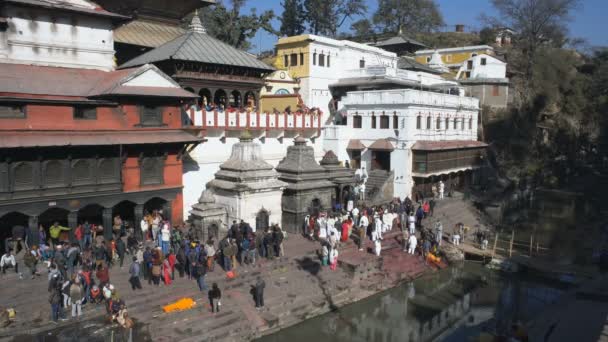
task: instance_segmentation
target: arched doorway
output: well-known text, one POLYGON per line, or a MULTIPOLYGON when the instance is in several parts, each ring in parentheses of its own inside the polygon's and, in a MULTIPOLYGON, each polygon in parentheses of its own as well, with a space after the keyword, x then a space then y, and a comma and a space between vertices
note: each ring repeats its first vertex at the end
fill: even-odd
POLYGON ((225 107, 227 102, 227 96, 226 92, 222 89, 218 89, 215 93, 214 95, 214 99, 213 101, 216 106, 220 106, 225 107))
POLYGON ((91 224, 99 225, 103 225, 102 217, 103 207, 97 204, 91 204, 81 208, 78 212, 78 218, 77 220, 79 224, 83 223, 86 221, 91 224))
POLYGON ((230 97, 230 106, 234 108, 240 108, 242 103, 241 93, 237 90, 235 90, 231 92, 230 97))
POLYGON ((270 226, 269 221, 269 212, 265 209, 261 209, 256 215, 256 231, 259 232, 263 231, 270 226))
POLYGON ((211 103, 211 99, 212 97, 211 92, 210 90, 206 88, 203 88, 199 90, 200 102, 200 107, 205 107, 209 104, 211 103))
POLYGON ((26 215, 19 212, 12 212, 6 214, 0 218, 0 247, 3 254, 9 247, 13 248, 9 241, 12 237, 12 230, 14 226, 19 226, 28 227, 28 223, 29 217, 26 215))
MULTIPOLYGON (((65 227, 69 227, 68 222, 68 217, 69 211, 65 209, 57 207, 53 207, 48 209, 39 216, 39 223, 45 230, 47 234, 47 238, 50 239, 49 230, 50 226, 57 222, 61 226, 65 227)), ((59 240, 64 242, 69 241, 69 231, 62 231, 59 236, 59 240)))
POLYGON ((122 201, 114 206, 112 209, 112 220, 115 216, 119 215, 123 222, 127 222, 130 227, 134 227, 133 223, 134 223, 135 208, 136 204, 130 201, 122 201))
POLYGON ((163 209, 165 209, 167 202, 166 200, 158 197, 156 197, 147 201, 144 205, 144 212, 151 213, 155 212, 156 211, 163 214, 163 218, 168 219, 170 219, 170 217, 166 217, 166 213, 162 213, 163 209))

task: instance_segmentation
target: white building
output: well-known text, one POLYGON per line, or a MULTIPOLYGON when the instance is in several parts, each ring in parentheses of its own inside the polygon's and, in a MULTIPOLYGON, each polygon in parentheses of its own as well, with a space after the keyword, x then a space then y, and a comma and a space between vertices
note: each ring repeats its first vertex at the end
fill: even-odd
POLYGON ((494 108, 506 108, 509 101, 509 80, 506 76, 507 68, 507 63, 494 56, 486 54, 481 54, 470 58, 463 62, 457 73, 456 78, 465 88, 467 96, 472 96, 480 99, 481 105, 485 105, 494 108))
POLYGON ((504 62, 493 56, 485 54, 481 54, 470 58, 463 63, 457 73, 456 79, 469 79, 492 78, 498 79, 506 77, 506 69, 507 63, 504 62))
POLYGON ((11 18, 9 24, 0 22, 0 56, 6 63, 12 63, 45 66, 56 66, 76 68, 95 69, 110 71, 114 69, 114 51, 113 28, 117 23, 126 22, 129 18, 100 9, 96 4, 82 0, 49 1, 17 0, 3 0, 3 17, 11 18), (66 15, 64 9, 69 9, 73 14, 66 15), (29 7, 25 12, 23 6, 29 7))

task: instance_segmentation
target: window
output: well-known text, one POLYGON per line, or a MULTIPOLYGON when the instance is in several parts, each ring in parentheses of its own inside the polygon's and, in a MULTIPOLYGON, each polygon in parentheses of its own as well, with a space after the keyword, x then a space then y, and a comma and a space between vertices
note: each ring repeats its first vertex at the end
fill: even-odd
POLYGON ((436 129, 438 130, 440 129, 441 121, 439 117, 436 119, 436 129))
POLYGON ((289 66, 289 57, 286 53, 284 56, 284 66, 287 67, 289 66))
POLYGON ((431 59, 431 57, 426 57, 426 62, 429 63, 431 59))
POLYGON ((152 106, 142 106, 141 109, 140 125, 145 126, 158 126, 163 124, 162 117, 162 107, 152 106))
POLYGON ((493 85, 492 88, 492 96, 499 96, 499 86, 497 85, 493 85))
POLYGON ((465 73, 465 78, 469 79, 471 77, 471 73, 472 72, 468 71, 466 72, 465 73))
POLYGON ((78 160, 73 164, 72 171, 72 177, 74 181, 80 181, 87 180, 91 178, 91 171, 90 164, 88 160, 78 160))
POLYGON ((317 52, 313 53, 313 65, 316 65, 317 64, 316 60, 317 62, 317 53, 315 53, 317 52))
POLYGON ((467 70, 471 70, 473 67, 473 62, 474 61, 470 60, 468 61, 467 62, 467 70))
POLYGON ((4 105, 0 106, 0 119, 5 118, 25 118, 26 116, 25 106, 23 105, 4 105))
POLYGON ((354 115, 353 118, 353 128, 362 128, 362 116, 358 115, 354 115))
POLYGON ((140 166, 140 183, 143 185, 156 185, 163 184, 163 157, 146 157, 142 159, 140 166))
POLYGON ((74 119, 93 120, 97 118, 97 111, 96 107, 80 106, 76 107, 75 107, 73 111, 73 115, 74 119))
POLYGON ((427 116, 426 125, 426 129, 430 129, 429 130, 431 129, 431 125, 432 121, 431 116, 427 116))
POLYGON ((371 127, 372 129, 376 129, 377 128, 376 121, 376 116, 373 114, 372 113, 371 120, 371 127))
POLYGON ((300 65, 304 65, 304 54, 302 53, 300 53, 300 65))
POLYGON ((325 55, 321 53, 320 55, 319 53, 319 66, 325 66, 325 55))
POLYGON ((100 180, 104 181, 105 180, 113 180, 116 178, 117 172, 116 163, 114 159, 103 159, 99 161, 98 172, 100 180))
POLYGON ((444 129, 447 130, 449 129, 449 118, 445 118, 445 124, 444 129))
POLYGON ((472 130, 473 123, 473 119, 471 117, 469 120, 469 130, 472 130))
POLYGON ((14 167, 13 172, 14 190, 20 190, 31 189, 33 186, 33 168, 31 163, 27 162, 23 162, 14 167))
POLYGON ((422 117, 419 115, 418 117, 417 115, 416 127, 417 129, 421 129, 421 121, 422 117))
POLYGON ((463 117, 461 120, 461 130, 464 130, 465 128, 465 121, 463 117))
POLYGON ((457 122, 458 122, 457 118, 454 118, 453 125, 453 129, 455 129, 456 131, 457 127, 457 122))
POLYGON ((487 63, 487 59, 485 58, 481 58, 480 64, 482 65, 486 65, 487 63))
POLYGON ((380 118, 380 128, 383 129, 389 129, 389 117, 385 115, 382 115, 380 118))
POLYGON ((472 52, 471 57, 475 57, 479 54, 476 53, 473 53, 472 52))
POLYGON ((290 56, 290 65, 293 66, 297 66, 298 64, 298 62, 297 57, 298 57, 296 53, 292 53, 290 56))
POLYGON ((50 161, 45 164, 44 170, 44 181, 46 185, 53 184, 59 184, 63 183, 63 164, 59 161, 50 161))
POLYGON ((446 60, 447 62, 451 62, 452 58, 452 55, 446 55, 446 60))
POLYGON ((325 66, 330 67, 330 55, 327 55, 327 58, 326 63, 327 65, 325 66))
POLYGON ((359 62, 359 67, 361 68, 365 68, 365 60, 363 59, 362 58, 359 62))
POLYGON ((399 129, 399 122, 398 117, 395 113, 393 116, 393 129, 399 129))

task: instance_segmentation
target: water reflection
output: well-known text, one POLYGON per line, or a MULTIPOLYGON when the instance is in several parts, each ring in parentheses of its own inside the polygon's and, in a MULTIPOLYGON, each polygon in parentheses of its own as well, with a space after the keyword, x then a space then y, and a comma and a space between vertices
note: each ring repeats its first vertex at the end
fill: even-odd
POLYGON ((529 319, 545 305, 557 299, 564 289, 553 288, 534 279, 515 277, 505 278, 478 265, 467 264, 434 273, 358 303, 342 308, 338 311, 315 318, 261 339, 257 342, 302 341, 332 341, 341 342, 353 341, 390 342, 443 340, 448 341, 463 341, 484 331, 501 334, 508 331, 512 323, 529 319))

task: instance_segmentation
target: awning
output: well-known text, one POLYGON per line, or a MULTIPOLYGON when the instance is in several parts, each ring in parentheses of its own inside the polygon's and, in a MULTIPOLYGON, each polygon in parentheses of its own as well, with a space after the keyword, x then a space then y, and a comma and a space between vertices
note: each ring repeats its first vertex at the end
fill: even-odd
POLYGON ((42 147, 65 146, 91 146, 114 145, 158 144, 177 143, 197 143, 205 141, 205 139, 194 135, 185 130, 174 130, 116 131, 0 131, 0 148, 25 148, 42 147))
POLYGON ((391 142, 386 139, 378 139, 367 148, 371 150, 382 151, 393 151, 394 147, 391 142))
POLYGON ((460 149, 471 148, 484 148, 488 146, 486 143, 480 141, 468 140, 448 140, 444 141, 418 141, 412 146, 412 150, 422 150, 426 151, 441 150, 460 149))
POLYGON ((365 149, 366 148, 361 142, 359 139, 350 139, 346 149, 349 150, 361 151, 365 149))

